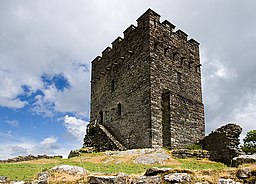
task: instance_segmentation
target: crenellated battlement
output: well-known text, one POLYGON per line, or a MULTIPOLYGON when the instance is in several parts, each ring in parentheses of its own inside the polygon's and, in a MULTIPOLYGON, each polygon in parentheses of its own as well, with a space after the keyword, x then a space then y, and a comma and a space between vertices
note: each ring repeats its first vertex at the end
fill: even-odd
POLYGON ((112 43, 112 47, 108 46, 105 50, 102 51, 102 57, 100 60, 97 56, 96 58, 98 59, 91 61, 93 62, 97 61, 98 62, 107 58, 110 52, 116 52, 116 50, 122 50, 123 45, 120 43, 125 42, 129 42, 129 38, 130 40, 132 36, 136 36, 134 34, 139 32, 141 31, 137 30, 143 28, 145 31, 143 32, 147 32, 146 30, 150 29, 149 25, 153 25, 155 28, 157 24, 158 25, 159 29, 164 32, 165 30, 166 34, 163 35, 172 39, 173 35, 177 35, 177 39, 179 39, 183 41, 186 41, 187 44, 193 46, 199 46, 199 42, 198 42, 192 38, 188 40, 188 34, 183 31, 179 29, 176 32, 175 28, 176 26, 167 20, 165 20, 162 22, 160 22, 160 18, 161 16, 149 8, 144 14, 137 19, 137 22, 138 26, 130 25, 123 33, 123 38, 119 36, 112 43), (159 28, 164 27, 166 29, 161 29, 159 28))
POLYGON ((132 25, 130 26, 123 32, 124 36, 124 38, 125 38, 131 35, 132 32, 133 34, 133 32, 136 28, 136 26, 132 25))

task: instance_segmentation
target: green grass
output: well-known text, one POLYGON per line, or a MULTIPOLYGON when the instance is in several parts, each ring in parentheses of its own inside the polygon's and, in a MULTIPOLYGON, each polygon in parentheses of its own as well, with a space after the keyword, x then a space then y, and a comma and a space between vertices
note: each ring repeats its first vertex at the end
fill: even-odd
POLYGON ((23 163, 17 164, 7 164, 3 163, 5 164, 0 164, 0 176, 7 176, 9 179, 14 180, 26 180, 26 181, 33 178, 37 176, 37 173, 41 172, 54 166, 54 164, 27 164, 23 163))
POLYGON ((216 169, 221 170, 219 169, 224 169, 228 168, 227 166, 221 163, 215 162, 205 162, 198 160, 195 158, 191 158, 187 159, 178 159, 182 164, 178 167, 182 169, 199 170, 216 169))
MULTIPOLYGON (((29 163, 23 163, 21 162, 16 164, 4 163, 0 164, 0 175, 6 176, 12 180, 24 180, 26 181, 36 177, 37 173, 48 170, 53 167, 62 164, 74 165, 82 167, 86 169, 90 172, 96 172, 112 174, 123 172, 129 174, 141 174, 145 172, 149 168, 154 166, 163 167, 168 167, 176 169, 202 170, 213 169, 221 170, 222 169, 229 168, 223 164, 215 162, 211 162, 207 160, 197 160, 196 158, 182 159, 176 159, 179 164, 170 163, 167 165, 151 165, 135 164, 131 161, 124 162, 119 164, 111 163, 106 163, 100 162, 96 164, 88 161, 81 161, 86 158, 90 160, 90 159, 102 157, 103 153, 90 153, 80 157, 68 159, 55 159, 43 162, 44 163, 33 163, 33 160, 29 163)), ((116 159, 115 156, 111 158, 116 159)))
POLYGON ((6 176, 12 180, 24 180, 26 181, 36 177, 37 173, 42 172, 51 168, 57 165, 64 164, 79 166, 84 168, 91 172, 97 172, 111 174, 122 172, 129 174, 135 174, 144 173, 146 169, 147 169, 153 166, 146 165, 134 164, 104 164, 100 163, 96 164, 88 162, 81 163, 66 161, 62 162, 53 164, 29 164, 25 163, 15 164, 0 164, 0 175, 2 176, 6 176))

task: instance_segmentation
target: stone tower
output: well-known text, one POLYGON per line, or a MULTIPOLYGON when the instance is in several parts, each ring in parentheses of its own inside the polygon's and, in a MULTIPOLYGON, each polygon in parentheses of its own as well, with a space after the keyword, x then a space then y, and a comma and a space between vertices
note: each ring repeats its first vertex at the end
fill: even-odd
POLYGON ((187 40, 188 35, 184 32, 180 30, 174 31, 175 26, 167 20, 160 22, 160 16, 149 8, 137 21, 137 27, 132 25, 125 30, 123 38, 119 37, 112 43, 112 48, 108 47, 102 52, 102 56, 96 57, 92 62, 91 91, 91 108, 90 123, 87 128, 87 134, 85 137, 84 147, 95 147, 97 150, 142 148, 149 147, 165 147, 172 148, 183 147, 187 145, 195 143, 203 138, 205 133, 204 114, 204 106, 202 102, 201 76, 199 52, 199 43, 193 39, 187 40))

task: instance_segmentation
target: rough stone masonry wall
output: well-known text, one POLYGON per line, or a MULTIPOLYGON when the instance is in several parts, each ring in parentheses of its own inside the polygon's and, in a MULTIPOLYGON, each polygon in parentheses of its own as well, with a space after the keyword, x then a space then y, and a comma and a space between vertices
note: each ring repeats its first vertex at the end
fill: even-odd
POLYGON ((151 64, 150 73, 151 95, 151 107, 152 129, 153 145, 162 145, 166 147, 183 147, 190 144, 196 143, 204 137, 205 128, 204 121, 204 108, 202 102, 201 79, 199 52, 199 43, 192 39, 187 40, 187 34, 180 30, 175 32, 172 30, 176 27, 167 21, 161 23, 159 20, 160 16, 156 14, 151 16, 150 25, 150 56, 151 64), (166 116, 165 109, 166 107, 169 112, 166 116), (168 101, 167 99, 166 95, 168 95, 168 101), (168 103, 169 107, 165 104, 168 103))
POLYGON ((92 63, 92 78, 91 101, 91 115, 90 120, 93 124, 96 121, 101 124, 121 143, 127 148, 132 148, 151 147, 150 128, 150 104, 149 65, 149 54, 148 35, 144 27, 140 26, 136 27, 132 25, 124 31, 124 38, 117 38, 112 44, 112 48, 108 48, 104 50, 101 57, 97 57, 92 63))
POLYGON ((212 132, 201 141, 202 148, 209 151, 210 155, 210 160, 216 161, 224 163, 228 165, 232 164, 231 163, 232 158, 236 157, 241 154, 238 147, 240 143, 239 142, 239 137, 242 131, 242 129, 239 125, 233 124, 228 124, 223 126, 212 132))

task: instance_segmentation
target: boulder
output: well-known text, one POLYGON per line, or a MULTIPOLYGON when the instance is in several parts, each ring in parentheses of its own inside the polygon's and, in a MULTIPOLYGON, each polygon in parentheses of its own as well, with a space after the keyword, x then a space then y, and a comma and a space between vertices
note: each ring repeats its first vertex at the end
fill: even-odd
POLYGON ((143 175, 148 176, 153 176, 163 173, 167 172, 173 169, 171 168, 163 168, 154 167, 147 169, 146 173, 143 175))
POLYGON ((89 176, 88 183, 91 184, 97 184, 95 183, 100 184, 121 184, 126 183, 127 177, 129 175, 127 175, 123 173, 120 173, 115 176, 89 176))
POLYGON ((68 165, 61 165, 53 167, 50 171, 59 172, 64 172, 68 174, 75 175, 80 174, 78 175, 83 175, 87 173, 88 171, 85 169, 81 167, 68 165))
POLYGON ((233 158, 232 161, 232 166, 237 167, 240 165, 248 163, 256 163, 256 156, 255 154, 253 155, 240 155, 238 156, 233 158))
POLYGON ((115 182, 117 178, 116 176, 89 176, 88 183, 91 184, 97 184, 95 183, 100 184, 113 184, 117 183, 115 182))
POLYGON ((129 182, 131 183, 138 184, 162 184, 163 182, 160 176, 141 176, 135 179, 131 179, 133 180, 129 182))
POLYGON ((162 149, 159 149, 154 152, 148 153, 143 154, 135 159, 134 162, 134 163, 139 164, 163 164, 164 161, 169 159, 170 157, 171 156, 162 149))
POLYGON ((26 182, 24 181, 15 181, 11 182, 11 184, 26 184, 26 182))
POLYGON ((234 180, 230 179, 226 179, 220 178, 219 180, 219 184, 242 184, 239 182, 235 182, 234 180))
POLYGON ((48 184, 49 182, 49 178, 50 176, 48 172, 40 172, 42 173, 38 173, 38 180, 35 182, 38 182, 34 184, 48 184))
POLYGON ((171 173, 169 174, 164 176, 164 180, 171 183, 189 183, 191 179, 190 175, 186 173, 171 173))
POLYGON ((8 183, 9 181, 7 177, 5 176, 0 176, 0 184, 4 183, 8 183))
POLYGON ((242 168, 238 170, 236 174, 237 178, 242 179, 249 178, 251 175, 251 169, 249 168, 242 168))
POLYGON ((226 125, 221 127, 217 129, 204 138, 200 143, 201 144, 203 149, 209 151, 210 155, 209 159, 213 161, 221 162, 227 165, 230 165, 231 163, 232 158, 236 157, 241 154, 239 147, 238 147, 240 143, 239 141, 239 137, 242 131, 242 129, 239 125, 233 124, 228 124, 226 125))

